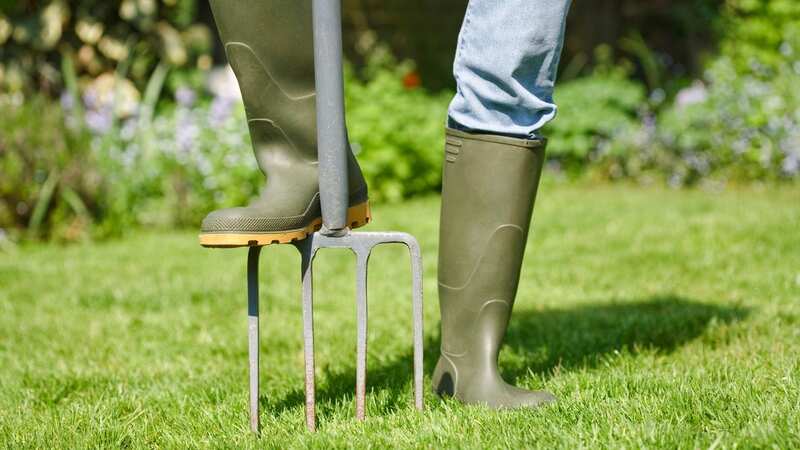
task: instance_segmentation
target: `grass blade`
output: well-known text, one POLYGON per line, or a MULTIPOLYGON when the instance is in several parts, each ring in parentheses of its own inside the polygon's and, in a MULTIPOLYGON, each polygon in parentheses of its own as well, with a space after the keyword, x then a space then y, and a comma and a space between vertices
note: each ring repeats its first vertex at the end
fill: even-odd
POLYGON ((55 189, 58 184, 60 177, 56 170, 52 170, 49 174, 39 193, 37 201, 28 224, 28 231, 33 234, 38 234, 39 229, 43 222, 47 211, 51 202, 55 189))

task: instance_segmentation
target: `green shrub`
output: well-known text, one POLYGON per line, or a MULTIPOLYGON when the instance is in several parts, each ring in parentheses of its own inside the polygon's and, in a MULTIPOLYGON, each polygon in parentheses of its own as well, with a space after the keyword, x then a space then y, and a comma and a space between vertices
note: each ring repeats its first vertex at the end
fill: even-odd
POLYGON ((709 68, 707 77, 708 89, 707 98, 703 101, 684 106, 677 104, 664 112, 660 118, 659 137, 662 143, 669 144, 681 155, 699 154, 704 156, 710 166, 710 171, 717 171, 724 179, 741 180, 765 180, 797 177, 800 150, 800 76, 790 64, 784 63, 774 67, 775 74, 768 81, 753 75, 743 75, 737 72, 731 60, 727 58, 720 58, 709 68))
MULTIPOLYGON (((709 61, 703 77, 677 93, 672 101, 649 101, 639 83, 630 79, 624 70, 611 68, 609 51, 601 47, 598 52, 599 65, 590 76, 558 84, 555 95, 560 108, 558 118, 543 130, 550 139, 549 158, 573 174, 591 172, 605 179, 631 178, 649 182, 659 178, 674 186, 691 185, 708 180, 743 182, 762 180, 800 179, 800 28, 800 3, 793 0, 728 0, 725 5, 719 56, 709 61)), ((657 89, 650 97, 659 97, 657 89)))
POLYGON ((360 79, 350 68, 347 73, 346 92, 347 120, 350 137, 369 186, 371 198, 380 201, 394 201, 436 191, 441 183, 441 164, 447 106, 453 94, 449 92, 431 94, 415 84, 415 73, 410 62, 398 64, 385 49, 380 48, 372 52, 360 79))
POLYGON ((637 114, 646 104, 645 90, 643 85, 628 78, 626 70, 621 68, 608 68, 601 66, 590 76, 571 80, 556 87, 555 98, 558 105, 557 118, 543 129, 543 134, 548 137, 548 159, 574 175, 583 172, 591 162, 605 154, 611 152, 617 155, 626 150, 615 145, 619 135, 627 133, 638 125, 637 114))
POLYGON ((630 178, 648 182, 661 178, 672 186, 691 185, 707 181, 726 182, 779 181, 800 178, 800 90, 800 76, 789 62, 775 68, 777 74, 768 81, 752 75, 742 75, 736 72, 731 59, 721 58, 712 64, 704 81, 698 81, 658 112, 643 108, 638 123, 625 125, 607 142, 592 150, 592 164, 584 167, 606 179, 630 178))
MULTIPOLYGON (((126 94, 130 83, 120 76, 100 77, 79 94, 69 63, 64 64, 64 78, 72 88, 63 94, 60 105, 39 96, 24 99, 21 94, 5 95, 0 106, 7 112, 0 121, 0 167, 4 176, 0 182, 0 228, 19 234, 28 229, 27 235, 71 239, 119 234, 135 226, 197 226, 205 214, 216 208, 243 205, 257 194, 264 181, 252 153, 242 102, 223 97, 211 98, 184 85, 176 90, 174 103, 163 103, 156 114, 156 104, 167 75, 163 65, 152 74, 142 96, 126 94)), ((377 52, 360 77, 348 68, 346 83, 348 120, 351 140, 370 186, 372 200, 393 201, 435 191, 440 186, 443 127, 449 94, 431 95, 414 84, 413 64, 399 64, 386 53, 377 52)))
POLYGON ((246 130, 243 107, 229 100, 216 98, 213 102, 196 105, 177 105, 164 110, 150 123, 139 118, 131 118, 121 122, 117 127, 94 135, 92 149, 104 173, 114 174, 106 178, 106 197, 98 217, 99 231, 104 234, 116 234, 130 227, 140 225, 163 227, 176 226, 197 226, 206 213, 219 207, 245 204, 257 191, 263 178, 256 167, 246 130))
POLYGON ((800 52, 800 4, 794 1, 774 0, 728 0, 723 18, 726 32, 721 41, 721 54, 709 62, 702 80, 696 80, 692 86, 678 93, 673 102, 664 103, 659 111, 643 111, 641 124, 617 135, 611 147, 622 150, 609 153, 598 161, 596 169, 608 177, 629 177, 645 179, 661 176, 672 186, 689 185, 711 179, 724 182, 730 181, 781 180, 800 178, 800 52))
POLYGON ((204 25, 195 23, 197 0, 84 0, 68 1, 0 0, 0 90, 11 92, 45 92, 57 96, 63 87, 59 66, 62 55, 70 57, 79 77, 86 83, 104 73, 115 72, 122 73, 139 89, 143 89, 158 63, 170 65, 175 82, 185 83, 193 80, 194 68, 208 68, 211 64, 210 54, 212 39, 211 32, 204 25))
POLYGON ((89 135, 82 130, 66 127, 63 111, 41 96, 30 98, 24 101, 21 95, 0 95, 0 108, 3 112, 0 122, 0 207, 0 228, 17 231, 27 229, 30 237, 51 236, 72 240, 85 236, 87 226, 92 222, 102 190, 99 171, 88 149, 89 135))
POLYGON ((252 159, 242 105, 230 99, 219 98, 197 104, 197 96, 185 87, 178 97, 182 100, 174 106, 165 106, 153 119, 155 107, 166 75, 165 65, 156 70, 146 86, 144 100, 123 95, 126 79, 112 76, 107 82, 92 84, 80 97, 69 63, 65 58, 64 77, 71 89, 63 94, 59 105, 42 96, 23 97, 20 93, 0 96, 0 107, 4 112, 0 126, 0 229, 10 230, 12 235, 59 238, 73 240, 92 235, 102 236, 120 234, 135 226, 196 226, 207 211, 223 205, 244 203, 257 191, 261 177, 252 159), (98 85, 110 92, 97 91, 98 85))
POLYGON ((736 73, 768 79, 780 72, 787 59, 797 61, 797 53, 800 49, 800 2, 793 0, 726 0, 723 12, 720 52, 722 56, 728 59, 736 73))

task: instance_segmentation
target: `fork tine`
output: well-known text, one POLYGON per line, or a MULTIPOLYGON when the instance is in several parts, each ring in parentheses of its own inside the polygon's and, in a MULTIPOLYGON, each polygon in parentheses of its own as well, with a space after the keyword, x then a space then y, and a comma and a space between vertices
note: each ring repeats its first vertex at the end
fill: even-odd
POLYGON ((294 244, 301 254, 302 260, 302 284, 305 367, 306 423, 309 431, 316 431, 315 401, 313 307, 313 260, 318 248, 345 248, 355 252, 356 258, 357 353, 356 370, 356 419, 363 421, 366 415, 366 394, 368 327, 368 292, 367 288, 368 266, 371 250, 377 245, 385 243, 403 243, 408 247, 411 258, 413 307, 414 387, 414 401, 416 409, 423 410, 423 306, 422 263, 420 247, 415 238, 407 233, 396 232, 348 233, 341 236, 330 236, 318 233, 314 233, 304 240, 294 244))
POLYGON ((315 398, 315 367, 314 344, 313 301, 313 265, 314 249, 309 245, 297 246, 301 253, 302 287, 302 297, 304 348, 305 374, 305 389, 306 403, 305 408, 307 429, 313 433, 316 429, 315 398))
POLYGON ((247 269, 248 315, 248 339, 250 398, 250 418, 251 432, 259 434, 260 423, 259 410, 259 285, 259 258, 262 247, 259 246, 249 247, 247 269))
POLYGON ((420 249, 418 243, 410 234, 404 242, 409 249, 412 272, 412 296, 413 310, 412 314, 413 328, 413 345, 414 361, 413 365, 414 377, 414 386, 415 408, 420 411, 423 410, 423 304, 422 261, 420 249))
POLYGON ((356 405, 356 418, 363 421, 365 419, 366 399, 366 375, 367 341, 368 307, 367 298, 367 272, 368 268, 369 250, 361 252, 356 252, 357 261, 356 274, 357 329, 356 405))

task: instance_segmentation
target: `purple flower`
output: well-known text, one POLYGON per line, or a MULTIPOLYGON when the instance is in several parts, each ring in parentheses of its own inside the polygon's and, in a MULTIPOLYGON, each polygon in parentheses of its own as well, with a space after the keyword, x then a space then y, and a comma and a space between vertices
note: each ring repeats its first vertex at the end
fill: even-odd
POLYGON ((664 89, 660 88, 656 88, 651 92, 650 97, 650 101, 655 104, 660 104, 665 100, 666 96, 664 89))
POLYGON ((199 127, 195 123, 191 118, 187 116, 180 119, 176 130, 175 139, 178 149, 184 152, 187 152, 191 150, 200 131, 199 127))
POLYGON ((123 124, 120 130, 120 136, 123 140, 127 140, 127 141, 131 140, 135 137, 138 127, 138 121, 134 118, 129 118, 123 122, 123 124))
POLYGON ((644 129, 649 132, 655 132, 657 125, 657 121, 655 115, 651 113, 646 113, 642 118, 642 124, 644 129))
POLYGON ((62 108, 66 111, 72 111, 75 106, 75 98, 71 93, 67 92, 63 92, 60 97, 60 103, 62 108))
POLYGON ((228 120, 232 112, 234 104, 234 100, 228 97, 217 96, 213 100, 210 107, 208 120, 212 126, 218 126, 228 120))
POLYGON ((780 45, 779 49, 782 55, 786 57, 790 57, 793 53, 793 49, 790 43, 785 41, 780 45))
POLYGON ((792 151, 787 154, 782 163, 782 169, 784 173, 790 176, 796 176, 800 170, 800 158, 797 153, 792 151))
POLYGON ((196 100, 197 96, 196 92, 190 88, 182 86, 176 90, 175 95, 175 99, 179 106, 186 108, 189 108, 193 106, 196 100))
POLYGON ((96 134, 104 134, 110 130, 113 124, 113 115, 111 111, 107 109, 102 109, 100 110, 93 110, 87 111, 85 118, 86 124, 89 129, 96 134))
POLYGON ((705 102, 708 97, 708 93, 704 83, 696 79, 691 86, 680 90, 676 96, 675 103, 679 109, 693 104, 705 102))
POLYGON ((709 172, 709 163, 706 157, 703 156, 696 153, 690 153, 683 156, 684 161, 686 162, 689 167, 693 169, 699 173, 704 175, 709 172))
POLYGON ((684 183, 684 177, 682 174, 675 172, 668 178, 667 183, 671 188, 677 188, 681 187, 684 183))
POLYGON ((93 89, 87 89, 83 96, 83 103, 87 109, 94 109, 100 106, 98 97, 96 93, 93 89))

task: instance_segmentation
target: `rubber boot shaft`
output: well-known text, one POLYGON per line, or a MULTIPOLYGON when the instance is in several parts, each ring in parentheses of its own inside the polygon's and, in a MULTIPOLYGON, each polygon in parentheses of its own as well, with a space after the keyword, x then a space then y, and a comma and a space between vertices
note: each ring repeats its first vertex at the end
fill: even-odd
MULTIPOLYGON (((268 180, 257 199, 246 207, 215 211, 204 220, 202 228, 204 233, 250 232, 254 233, 297 229, 320 217, 317 155, 313 39, 311 0, 210 0, 212 11, 230 64, 237 78, 244 102, 253 147, 259 167, 268 180)), ((367 202, 367 187, 353 154, 348 150, 348 166, 350 205, 367 202)))
POLYGON ((481 404, 496 408, 509 408, 538 405, 554 400, 551 394, 518 389, 504 382, 498 371, 497 360, 513 307, 532 213, 544 159, 545 141, 466 133, 448 128, 446 137, 440 230, 439 265, 439 289, 442 333, 441 356, 434 373, 434 390, 441 395, 451 395, 466 403, 481 404))

